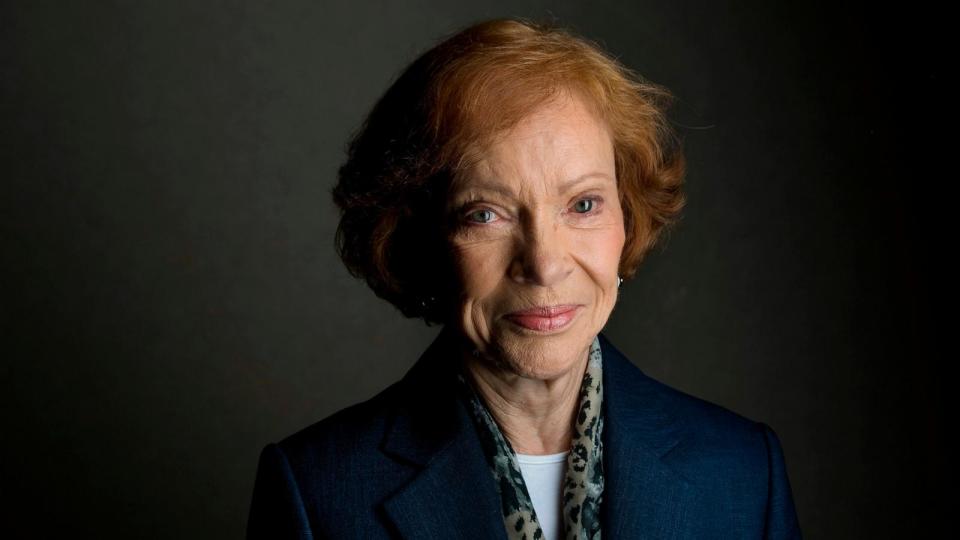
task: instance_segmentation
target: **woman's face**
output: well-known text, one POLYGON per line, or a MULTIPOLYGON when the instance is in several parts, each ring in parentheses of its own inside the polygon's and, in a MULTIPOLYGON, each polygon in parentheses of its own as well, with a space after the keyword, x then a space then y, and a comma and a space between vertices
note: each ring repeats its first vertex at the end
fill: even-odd
POLYGON ((460 330, 485 357, 526 378, 552 379, 583 363, 594 336, 603 328, 616 302, 618 286, 618 266, 625 239, 624 221, 618 195, 612 139, 604 124, 595 119, 579 99, 566 96, 537 110, 490 146, 480 160, 452 186, 447 205, 454 225, 448 233, 461 290, 458 313, 460 330))

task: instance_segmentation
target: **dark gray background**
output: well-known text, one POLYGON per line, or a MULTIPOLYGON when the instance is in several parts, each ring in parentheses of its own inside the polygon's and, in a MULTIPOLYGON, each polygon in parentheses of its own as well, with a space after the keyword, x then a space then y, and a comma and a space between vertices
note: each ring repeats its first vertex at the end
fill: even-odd
POLYGON ((438 330, 402 317, 347 274, 332 250, 337 215, 329 196, 348 136, 401 69, 440 37, 473 21, 508 14, 553 19, 601 43, 624 63, 678 95, 673 117, 687 144, 689 203, 681 223, 625 289, 605 332, 647 374, 772 426, 783 443, 802 528, 808 538, 899 538, 936 527, 942 519, 944 362, 937 257, 947 201, 937 160, 946 147, 938 119, 945 99, 939 15, 801 3, 773 8, 766 2, 492 2, 455 5, 440 0, 392 3, 267 2, 4 3, 0 11, 0 87, 3 271, 3 457, 4 529, 40 537, 71 531, 113 538, 241 537, 260 448, 345 406, 370 397, 404 374, 438 330))

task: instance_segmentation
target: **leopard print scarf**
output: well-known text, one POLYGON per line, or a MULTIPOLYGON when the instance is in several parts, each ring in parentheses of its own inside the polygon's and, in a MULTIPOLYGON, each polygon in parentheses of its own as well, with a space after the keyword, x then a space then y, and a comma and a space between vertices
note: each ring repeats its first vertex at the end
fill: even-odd
MULTIPOLYGON (((563 538, 570 540, 600 540, 600 508, 603 490, 602 447, 601 435, 603 423, 601 411, 602 397, 602 360, 599 340, 595 337, 590 349, 588 364, 581 386, 578 414, 575 420, 571 450, 568 455, 562 497, 562 512, 564 525, 563 538)), ((503 435, 484 403, 461 369, 458 375, 461 391, 469 404, 501 499, 501 507, 508 536, 511 540, 543 540, 543 532, 538 521, 513 448, 503 435)))

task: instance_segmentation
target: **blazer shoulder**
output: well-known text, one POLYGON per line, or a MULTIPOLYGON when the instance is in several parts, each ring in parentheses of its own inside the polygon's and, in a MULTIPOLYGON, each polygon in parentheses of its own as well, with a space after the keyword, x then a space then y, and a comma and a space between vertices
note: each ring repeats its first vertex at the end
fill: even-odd
POLYGON ((625 401, 631 409, 654 409, 669 419, 672 429, 684 439, 711 441, 715 444, 726 442, 732 444, 759 441, 762 429, 759 423, 727 407, 676 388, 647 374, 611 343, 605 335, 601 334, 601 342, 604 348, 605 359, 610 358, 611 377, 617 378, 615 391, 626 392, 625 401))
POLYGON ((754 445, 762 439, 763 427, 761 423, 718 403, 691 394, 651 378, 653 385, 657 386, 664 397, 671 405, 671 411, 677 424, 683 431, 685 438, 716 444, 727 444, 735 446, 754 445))
POLYGON ((730 497, 742 497, 745 505, 749 500, 762 501, 767 489, 772 467, 783 467, 783 452, 777 436, 771 427, 717 403, 709 401, 648 377, 648 383, 661 398, 665 410, 669 411, 670 421, 678 442, 661 457, 679 470, 687 479, 720 493, 732 486, 739 486, 740 491, 729 491, 730 497))
POLYGON ((412 468, 397 465, 381 448, 395 409, 401 400, 399 380, 370 398, 343 408, 274 443, 268 443, 261 452, 254 497, 251 506, 248 529, 255 538, 276 538, 269 530, 296 527, 289 537, 308 537, 310 532, 318 537, 338 536, 333 532, 351 528, 365 531, 377 526, 374 514, 368 511, 397 487, 409 481, 412 468))
POLYGON ((700 493, 698 510, 702 515, 716 517, 716 521, 702 519, 703 537, 711 537, 721 530, 729 532, 729 521, 721 516, 736 516, 740 523, 749 524, 753 535, 769 538, 799 538, 799 528, 791 492, 783 449, 775 432, 767 424, 753 420, 724 406, 693 395, 648 376, 608 343, 611 372, 610 385, 616 393, 619 412, 615 421, 630 422, 635 428, 630 440, 648 444, 662 461, 676 471, 700 493))
POLYGON ((657 382, 663 392, 673 405, 674 419, 682 433, 680 440, 663 458, 674 466, 693 483, 702 487, 713 499, 708 503, 718 514, 750 516, 745 522, 762 523, 764 538, 800 540, 801 534, 790 482, 787 471, 786 457, 778 435, 767 423, 753 420, 728 408, 657 382))

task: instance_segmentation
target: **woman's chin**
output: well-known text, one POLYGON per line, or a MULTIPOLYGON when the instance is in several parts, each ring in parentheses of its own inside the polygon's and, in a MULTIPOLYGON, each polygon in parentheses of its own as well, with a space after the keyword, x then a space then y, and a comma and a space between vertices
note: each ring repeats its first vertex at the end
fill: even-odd
POLYGON ((501 362, 507 365, 514 373, 527 378, 550 380, 561 376, 580 366, 590 345, 590 339, 574 331, 552 334, 545 336, 513 331, 502 334, 496 347, 501 353, 501 362))

